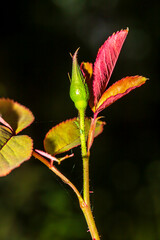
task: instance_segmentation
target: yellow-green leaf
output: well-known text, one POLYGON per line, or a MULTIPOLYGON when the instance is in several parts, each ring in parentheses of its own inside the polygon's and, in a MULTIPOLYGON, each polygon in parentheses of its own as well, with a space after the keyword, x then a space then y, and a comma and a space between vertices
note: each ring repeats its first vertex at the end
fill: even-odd
MULTIPOLYGON (((22 135, 18 136, 14 136, 10 138, 5 142, 5 137, 4 137, 3 141, 5 144, 3 146, 0 150, 0 176, 4 176, 10 173, 13 169, 17 167, 22 163, 30 158, 32 154, 33 144, 33 142, 31 138, 25 135, 22 135)), ((1 131, 4 131, 7 139, 8 136, 9 138, 9 133, 5 132, 6 129, 5 128, 1 128, 1 131)))
POLYGON ((13 101, 14 100, 6 99, 2 98, 1 100, 0 98, 0 114, 3 119, 10 125, 17 135, 17 133, 18 133, 28 126, 34 121, 34 117, 32 113, 29 109, 22 105, 18 103, 13 101))
MULTIPOLYGON (((45 151, 52 155, 60 154, 80 145, 80 139, 79 134, 80 136, 80 131, 78 125, 77 118, 72 118, 74 119, 67 120, 59 124, 54 127, 47 133, 45 138, 44 141, 44 145, 45 151)), ((97 121, 96 127, 95 130, 95 137, 99 135, 103 130, 103 127, 105 123, 101 121, 97 121)), ((88 134, 91 122, 91 119, 87 118, 85 119, 85 123, 86 137, 88 134)))

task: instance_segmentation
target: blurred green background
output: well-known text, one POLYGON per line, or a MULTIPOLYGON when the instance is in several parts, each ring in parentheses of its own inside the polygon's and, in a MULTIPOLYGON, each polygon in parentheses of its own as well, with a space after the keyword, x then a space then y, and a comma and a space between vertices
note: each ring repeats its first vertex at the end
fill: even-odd
MULTIPOLYGON (((160 157, 159 134, 159 104, 160 98, 159 89, 160 85, 159 78, 160 28, 160 1, 130 0, 54 0, 10 1, 6 0, 1 3, 0 16, 0 97, 7 97, 15 100, 31 109, 36 118, 31 127, 23 131, 34 139, 35 148, 43 149, 43 140, 46 133, 51 127, 66 119, 77 115, 69 96, 69 82, 67 73, 71 71, 71 59, 69 52, 73 53, 80 46, 79 62, 84 61, 94 62, 98 49, 112 33, 123 28, 129 27, 130 31, 122 50, 111 79, 110 84, 128 75, 143 75, 151 79, 145 85, 126 96, 102 112, 107 123, 104 133, 96 139, 91 154, 91 162, 90 167, 91 177, 92 205, 96 221, 102 240, 160 240, 160 157)), ((22 164, 20 168, 16 169, 9 175, 0 179, 0 240, 86 240, 90 238, 85 221, 79 209, 78 202, 72 191, 51 172, 37 160, 33 158, 31 160, 22 164)), ((81 192, 82 186, 82 176, 80 156, 80 149, 75 149, 75 158, 66 160, 59 168, 72 180, 81 192)), ((92 112, 88 110, 88 116, 92 112)))

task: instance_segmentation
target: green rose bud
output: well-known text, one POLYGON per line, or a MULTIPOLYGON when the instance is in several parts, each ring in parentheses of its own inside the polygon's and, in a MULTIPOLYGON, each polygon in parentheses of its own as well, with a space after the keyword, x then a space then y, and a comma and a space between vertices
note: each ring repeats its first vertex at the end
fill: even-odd
POLYGON ((77 49, 73 56, 72 73, 71 83, 70 88, 70 97, 74 103, 78 111, 85 111, 86 108, 88 104, 89 96, 89 92, 88 87, 83 76, 77 61, 77 54, 79 49, 77 49))

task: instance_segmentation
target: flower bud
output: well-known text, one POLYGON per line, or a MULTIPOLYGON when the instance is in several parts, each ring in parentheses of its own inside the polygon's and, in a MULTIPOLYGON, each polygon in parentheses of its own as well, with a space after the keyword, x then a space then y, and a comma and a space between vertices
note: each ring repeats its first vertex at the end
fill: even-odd
POLYGON ((74 103, 78 111, 83 110, 84 112, 86 108, 88 103, 89 96, 89 92, 88 87, 83 76, 77 61, 77 54, 79 49, 77 49, 73 56, 72 73, 71 83, 70 88, 70 97, 74 103))

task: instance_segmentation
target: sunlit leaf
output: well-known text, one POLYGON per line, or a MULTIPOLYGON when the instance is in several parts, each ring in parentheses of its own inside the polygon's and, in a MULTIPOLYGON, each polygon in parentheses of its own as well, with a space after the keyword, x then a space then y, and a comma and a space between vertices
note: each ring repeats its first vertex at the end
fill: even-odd
POLYGON ((147 78, 146 78, 142 76, 137 76, 139 75, 135 76, 126 77, 120 80, 115 83, 104 92, 98 103, 96 108, 96 112, 100 112, 101 111, 105 108, 107 107, 114 102, 130 92, 131 91, 136 88, 139 87, 146 82, 147 78))
MULTIPOLYGON (((80 136, 80 131, 78 125, 77 118, 73 118, 73 119, 68 120, 61 123, 52 128, 46 135, 45 139, 44 140, 44 147, 46 151, 47 152, 52 155, 60 154, 80 145, 80 139, 79 134, 80 136)), ((98 136, 103 130, 104 122, 100 121, 97 121, 96 127, 95 130, 95 136, 98 136)), ((91 120, 87 118, 86 117, 85 123, 86 129, 86 137, 88 134, 91 122, 91 120)))
POLYGON ((85 80, 88 86, 89 92, 89 105, 91 109, 93 108, 94 104, 93 88, 93 64, 88 62, 82 62, 80 66, 81 72, 82 70, 83 75, 85 78, 85 80))
POLYGON ((32 113, 29 109, 22 105, 18 103, 13 101, 14 100, 6 99, 2 98, 1 100, 0 98, 0 114, 3 119, 10 125, 17 135, 17 133, 18 133, 28 126, 34 121, 34 117, 32 113))
POLYGON ((94 101, 94 105, 96 106, 98 102, 106 88, 117 60, 124 42, 126 37, 128 33, 128 29, 124 30, 122 30, 116 33, 109 37, 101 47, 99 50, 94 66, 93 75, 93 87, 94 101))
MULTIPOLYGON (((14 136, 9 139, 3 146, 0 151, 0 176, 4 176, 10 173, 10 171, 17 167, 23 162, 27 160, 31 157, 32 153, 33 143, 31 138, 25 135, 20 135, 22 136, 14 136)), ((6 137, 9 137, 9 133, 8 132, 8 136, 6 132, 6 137)), ((3 128, 2 132, 4 130, 3 128)))
POLYGON ((85 77, 85 81, 86 79, 87 81, 91 79, 92 78, 93 70, 93 64, 88 62, 82 62, 80 66, 81 72, 82 70, 83 76, 85 77))
POLYGON ((10 173, 10 171, 17 167, 23 162, 27 160, 31 157, 32 154, 33 142, 31 138, 25 135, 17 136, 16 137, 17 133, 21 131, 33 122, 34 118, 34 117, 30 110, 18 103, 13 101, 14 100, 6 99, 2 98, 1 100, 0 98, 0 176, 4 176, 10 173))

